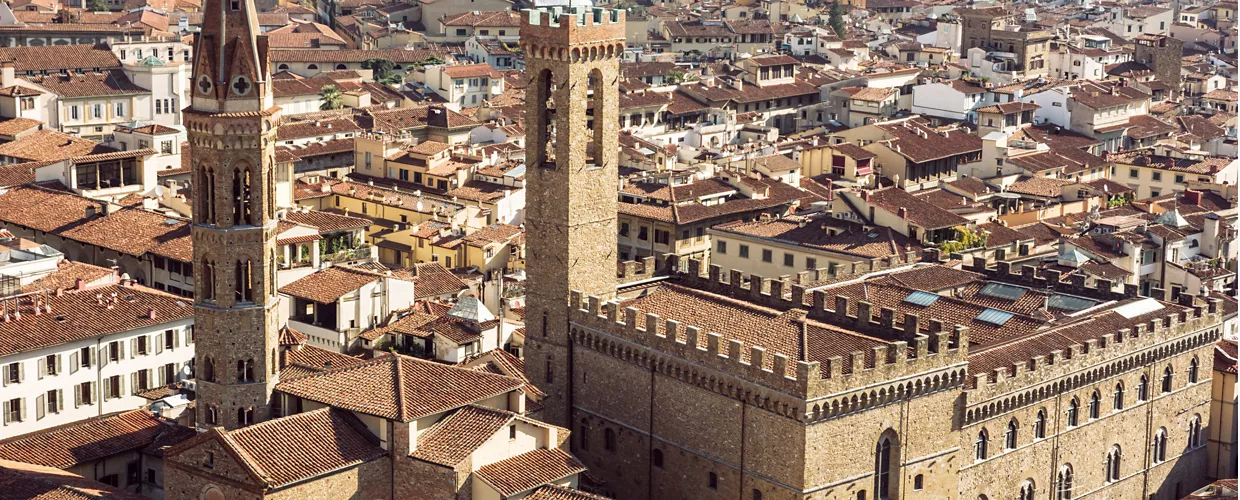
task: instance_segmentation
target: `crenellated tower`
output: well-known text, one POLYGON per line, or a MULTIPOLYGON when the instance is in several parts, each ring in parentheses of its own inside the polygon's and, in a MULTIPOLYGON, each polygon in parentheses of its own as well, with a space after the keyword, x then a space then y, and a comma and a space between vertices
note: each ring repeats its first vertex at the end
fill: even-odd
POLYGON ((270 90, 267 37, 261 36, 253 0, 206 0, 203 30, 198 34, 193 63, 191 106, 182 112, 192 149, 194 254, 197 402, 197 426, 233 429, 272 418, 271 395, 278 378, 278 325, 275 242, 277 222, 276 215, 274 143, 280 116, 270 90))
POLYGON ((616 203, 618 180, 618 88, 619 62, 625 46, 625 12, 591 7, 523 9, 521 46, 526 58, 527 92, 527 208, 526 212, 529 286, 527 293, 526 375, 548 394, 543 420, 560 425, 567 425, 571 395, 568 304, 571 289, 604 298, 615 297, 617 264, 616 203))

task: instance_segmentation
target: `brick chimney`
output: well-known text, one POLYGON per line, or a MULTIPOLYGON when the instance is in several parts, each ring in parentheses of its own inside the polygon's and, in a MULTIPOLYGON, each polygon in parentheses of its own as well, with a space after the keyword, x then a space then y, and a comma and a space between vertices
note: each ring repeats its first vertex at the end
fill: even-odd
POLYGON ((1185 198, 1189 204, 1196 205, 1200 205, 1202 198, 1202 192, 1195 190, 1188 189, 1184 193, 1185 198))
POLYGON ((153 319, 151 320, 157 319, 157 313, 155 309, 153 308, 148 308, 148 310, 146 316, 149 319, 153 319))
POLYGON ((898 216, 902 219, 907 219, 908 215, 907 208, 901 206, 898 210, 898 216))

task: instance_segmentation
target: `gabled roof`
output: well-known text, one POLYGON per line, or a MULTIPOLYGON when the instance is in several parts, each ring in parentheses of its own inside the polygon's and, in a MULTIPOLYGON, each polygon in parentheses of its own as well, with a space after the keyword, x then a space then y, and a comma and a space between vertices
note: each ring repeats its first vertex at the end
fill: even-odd
POLYGON ((389 452, 379 447, 379 441, 358 418, 348 411, 335 408, 323 408, 267 421, 231 431, 213 428, 169 451, 168 455, 172 457, 212 439, 225 448, 245 473, 249 474, 255 482, 269 488, 275 488, 349 469, 363 463, 386 457, 389 452))
POLYGON ((279 293, 320 303, 333 303, 345 295, 355 291, 367 284, 384 278, 384 276, 369 272, 341 266, 333 266, 316 272, 280 287, 279 293))
POLYGON ((106 485, 60 469, 0 459, 0 500, 82 500, 97 499, 120 500, 141 500, 147 497, 106 485))
POLYGON ((477 477, 497 490, 502 496, 507 497, 558 481, 572 475, 585 471, 585 466, 571 455, 557 448, 532 451, 498 462, 483 466, 474 473, 477 477))
POLYGON ((520 379, 449 366, 400 355, 391 354, 361 364, 322 372, 304 377, 282 381, 276 386, 276 390, 321 403, 349 410, 403 422, 457 408, 519 388, 524 383, 520 379))
POLYGON ((9 460, 62 469, 67 469, 131 451, 142 450, 159 440, 168 445, 193 437, 195 430, 166 422, 144 410, 130 410, 86 419, 0 441, 0 460, 9 460))
POLYGON ((514 413, 475 405, 470 405, 460 409, 437 423, 418 436, 417 449, 410 454, 414 458, 449 467, 454 467, 466 459, 476 450, 518 416, 514 413))

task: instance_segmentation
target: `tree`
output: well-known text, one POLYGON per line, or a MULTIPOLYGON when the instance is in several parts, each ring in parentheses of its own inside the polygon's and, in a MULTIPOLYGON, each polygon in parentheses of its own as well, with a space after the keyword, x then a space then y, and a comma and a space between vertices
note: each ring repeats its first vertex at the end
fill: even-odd
POLYGON ((89 10, 93 12, 105 12, 110 10, 107 4, 104 0, 93 0, 89 5, 89 10))
POLYGON ((376 82, 387 84, 399 84, 403 83, 403 78, 401 74, 395 72, 395 64, 392 60, 384 58, 375 58, 362 61, 362 68, 373 70, 373 77, 376 82))
POLYGON ((343 97, 340 91, 333 85, 325 85, 320 92, 320 96, 323 102, 320 107, 321 110, 332 110, 341 109, 343 106, 343 97))
POLYGON ((847 29, 843 17, 843 9, 839 1, 840 0, 832 0, 829 12, 829 24, 838 37, 845 40, 847 33, 847 29))

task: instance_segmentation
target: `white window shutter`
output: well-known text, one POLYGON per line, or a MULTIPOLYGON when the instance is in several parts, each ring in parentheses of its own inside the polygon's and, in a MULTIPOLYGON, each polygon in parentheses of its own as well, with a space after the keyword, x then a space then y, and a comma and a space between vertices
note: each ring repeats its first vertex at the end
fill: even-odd
POLYGON ((78 370, 80 365, 79 360, 79 351, 73 351, 70 356, 70 374, 74 373, 78 370))
POLYGON ((57 405, 57 414, 64 410, 64 406, 63 389, 56 389, 57 405))
POLYGON ((45 395, 39 395, 36 399, 36 420, 40 420, 44 418, 46 413, 46 402, 45 395))
POLYGON ((109 378, 105 383, 105 389, 101 391, 101 400, 105 402, 109 400, 111 392, 110 387, 111 389, 111 382, 109 378))
POLYGON ((97 365, 98 361, 98 348, 89 348, 91 366, 97 365))
POLYGON ((164 336, 162 333, 155 336, 155 350, 156 354, 162 353, 164 349, 164 336))
POLYGON ((40 357, 37 361, 37 375, 38 379, 42 379, 47 374, 48 368, 46 364, 46 357, 40 357))
POLYGON ((82 405, 83 397, 84 384, 76 385, 74 389, 75 401, 75 408, 78 408, 82 405))
POLYGON ((161 369, 158 373, 159 373, 158 379, 160 384, 158 385, 163 386, 168 384, 166 370, 161 369))
POLYGON ((133 337, 135 338, 131 338, 130 345, 132 355, 135 357, 139 354, 138 345, 138 341, 137 337, 133 337))
POLYGON ((125 359, 125 343, 117 341, 116 345, 118 350, 118 360, 122 360, 125 359))
POLYGON ((7 426, 9 424, 10 408, 10 401, 3 401, 2 405, 3 419, 3 424, 7 426))
POLYGON ((2 365, 0 368, 0 387, 7 386, 9 381, 9 372, 10 368, 9 365, 2 365))
POLYGON ((139 379, 138 372, 135 372, 130 375, 130 395, 136 395, 139 391, 138 385, 139 379))
POLYGON ((171 330, 166 333, 173 337, 173 345, 175 349, 181 347, 181 337, 180 333, 175 330, 171 330))
POLYGON ((18 379, 19 383, 24 381, 24 364, 20 363, 18 363, 19 368, 18 373, 18 379))
POLYGON ((63 354, 56 354, 55 359, 55 365, 56 363, 55 369, 57 375, 63 374, 63 354))
POLYGON ((24 404, 24 399, 18 399, 18 403, 20 408, 20 415, 19 417, 20 421, 27 421, 27 405, 24 404))

